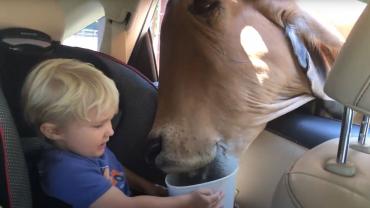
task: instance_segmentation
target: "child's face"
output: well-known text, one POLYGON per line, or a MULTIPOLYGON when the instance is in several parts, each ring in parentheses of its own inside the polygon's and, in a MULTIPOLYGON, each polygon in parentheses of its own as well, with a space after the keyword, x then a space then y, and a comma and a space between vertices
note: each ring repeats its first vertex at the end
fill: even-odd
POLYGON ((105 148, 110 136, 114 134, 111 123, 111 119, 114 117, 115 112, 102 113, 99 117, 96 116, 95 109, 88 113, 90 121, 75 121, 71 122, 61 129, 60 135, 60 139, 56 142, 58 146, 66 150, 68 150, 83 156, 90 157, 97 157, 101 156, 104 152, 105 148))

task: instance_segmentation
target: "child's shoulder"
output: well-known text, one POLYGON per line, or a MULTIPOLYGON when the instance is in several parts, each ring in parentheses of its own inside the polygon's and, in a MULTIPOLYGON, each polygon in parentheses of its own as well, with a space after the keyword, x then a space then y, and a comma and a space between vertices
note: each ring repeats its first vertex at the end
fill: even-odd
POLYGON ((91 168, 95 169, 97 165, 98 165, 96 160, 92 158, 85 157, 71 152, 58 149, 51 149, 44 151, 44 152, 39 164, 39 169, 44 170, 53 171, 58 171, 58 172, 62 170, 67 171, 80 171, 84 169, 91 169, 91 168))
POLYGON ((41 162, 39 164, 39 174, 44 192, 51 196, 55 196, 57 198, 70 203, 79 207, 86 207, 94 201, 104 193, 112 186, 111 182, 104 177, 99 159, 84 157, 74 153, 57 149, 54 149, 44 152, 41 162), (81 194, 82 193, 89 193, 87 194, 81 194))
POLYGON ((54 162, 62 162, 70 160, 83 161, 89 160, 90 158, 79 155, 75 153, 69 151, 63 150, 57 148, 54 148, 43 151, 42 159, 47 160, 51 160, 54 162))

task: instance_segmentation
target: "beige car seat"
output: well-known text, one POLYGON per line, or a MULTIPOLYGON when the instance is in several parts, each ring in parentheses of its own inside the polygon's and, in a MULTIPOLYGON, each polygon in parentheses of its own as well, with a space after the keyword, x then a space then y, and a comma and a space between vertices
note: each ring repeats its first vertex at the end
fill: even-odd
POLYGON ((325 92, 331 97, 346 106, 341 128, 340 138, 327 141, 308 151, 300 157, 281 179, 273 197, 272 207, 277 208, 350 208, 370 208, 370 149, 365 140, 367 133, 368 124, 370 112, 370 55, 369 51, 370 47, 370 9, 368 5, 351 32, 336 61, 335 65, 328 78, 325 88, 325 92), (358 138, 350 138, 353 110, 360 112, 365 114, 362 124, 360 134, 358 138))

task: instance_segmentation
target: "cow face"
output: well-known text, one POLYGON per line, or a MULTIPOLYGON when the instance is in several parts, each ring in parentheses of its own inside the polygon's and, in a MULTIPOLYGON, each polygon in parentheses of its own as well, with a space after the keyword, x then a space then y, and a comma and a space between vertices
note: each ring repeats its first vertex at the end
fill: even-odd
MULTIPOLYGON (((255 139, 269 121, 300 106, 313 99, 310 81, 295 59, 289 42, 284 34, 283 27, 277 24, 286 21, 297 22, 294 16, 283 16, 285 7, 291 9, 296 7, 287 7, 286 2, 280 5, 280 1, 214 0, 171 0, 168 4, 162 27, 161 35, 160 80, 157 112, 151 134, 154 150, 150 154, 160 168, 167 172, 184 172, 202 167, 214 160, 217 150, 221 150, 226 154, 231 153, 237 156, 255 139), (274 21, 274 17, 280 17, 274 21)), ((326 70, 322 70, 322 74, 326 75, 326 70)))

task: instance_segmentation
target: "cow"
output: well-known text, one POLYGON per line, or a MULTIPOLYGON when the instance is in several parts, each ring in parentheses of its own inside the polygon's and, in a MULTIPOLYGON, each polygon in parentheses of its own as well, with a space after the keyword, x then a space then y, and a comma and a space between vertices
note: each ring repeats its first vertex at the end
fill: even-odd
POLYGON ((153 126, 150 133, 151 143, 149 155, 162 170, 169 173, 187 172, 196 170, 210 164, 220 152, 238 157, 261 132, 269 121, 297 108, 317 97, 326 100, 332 100, 323 92, 323 86, 332 65, 344 41, 331 32, 299 7, 294 0, 169 0, 161 29, 159 93, 157 110, 153 126))

